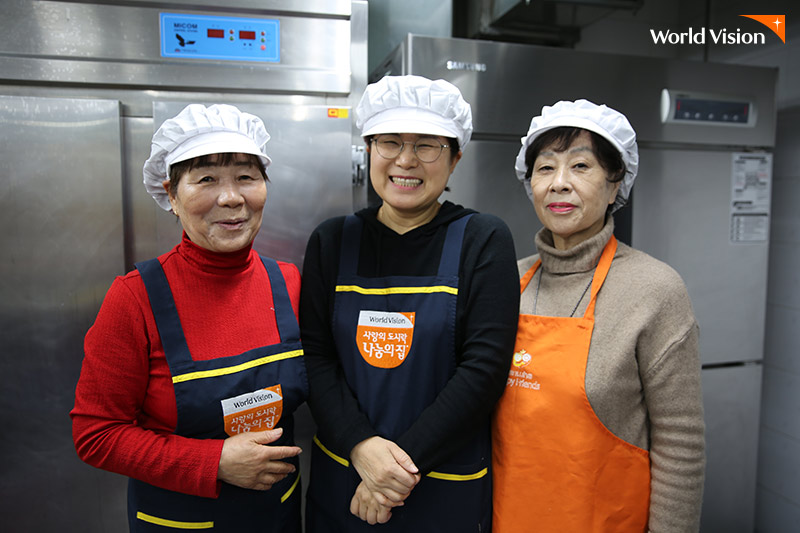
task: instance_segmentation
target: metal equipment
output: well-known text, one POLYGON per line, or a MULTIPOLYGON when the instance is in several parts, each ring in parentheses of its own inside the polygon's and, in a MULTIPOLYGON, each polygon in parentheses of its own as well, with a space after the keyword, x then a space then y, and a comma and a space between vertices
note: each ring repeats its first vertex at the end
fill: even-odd
POLYGON ((475 133, 449 184, 451 201, 502 217, 512 230, 519 258, 534 253, 534 233, 541 227, 521 184, 516 179, 512 165, 530 121, 547 104, 580 98, 607 104, 626 114, 637 132, 640 150, 640 167, 631 205, 617 212, 618 238, 672 265, 685 280, 699 321, 707 435, 707 471, 702 523, 702 531, 753 532, 756 471, 767 276, 771 151, 775 141, 775 87, 778 70, 774 69, 579 52, 567 49, 410 35, 371 75, 372 82, 386 74, 414 74, 453 82, 472 105, 475 133))
MULTIPOLYGON (((69 416, 83 354, 82 341, 113 278, 130 270, 135 262, 162 254, 180 241, 181 229, 172 216, 158 208, 142 186, 142 165, 148 156, 153 129, 188 103, 229 103, 262 117, 272 138, 266 148, 272 159, 263 225, 254 247, 263 254, 301 266, 307 236, 321 220, 358 208, 364 187, 353 189, 351 145, 362 144, 349 112, 366 86, 367 2, 344 0, 312 0, 291 4, 278 0, 79 1, 5 0, 0 25, 0 214, 3 225, 0 266, 0 338, 4 347, 0 403, 4 430, 0 439, 4 528, 10 531, 126 531, 126 479, 82 464, 73 450, 69 416)), ((313 425, 307 410, 297 414, 298 441, 309 451, 313 425)))

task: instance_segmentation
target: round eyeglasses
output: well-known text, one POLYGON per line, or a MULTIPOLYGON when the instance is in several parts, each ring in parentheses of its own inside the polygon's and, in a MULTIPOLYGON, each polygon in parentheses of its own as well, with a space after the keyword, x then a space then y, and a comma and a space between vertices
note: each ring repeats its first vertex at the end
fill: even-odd
POLYGON ((426 137, 420 138, 416 142, 404 141, 398 136, 392 135, 384 135, 372 139, 380 156, 387 159, 393 159, 399 156, 403 150, 406 144, 412 144, 415 155, 421 162, 432 163, 436 161, 440 156, 444 148, 448 148, 449 145, 441 143, 434 138, 426 137))

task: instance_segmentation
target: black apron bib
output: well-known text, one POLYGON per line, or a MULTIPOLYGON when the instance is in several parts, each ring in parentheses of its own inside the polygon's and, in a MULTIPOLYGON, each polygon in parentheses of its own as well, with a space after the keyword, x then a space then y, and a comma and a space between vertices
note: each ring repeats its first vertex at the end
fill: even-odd
MULTIPOLYGON (((376 431, 384 438, 395 440, 407 430, 436 398, 456 370, 455 336, 458 272, 464 232, 471 214, 449 224, 436 276, 399 276, 380 278, 358 277, 357 270, 362 222, 353 214, 345 219, 340 264, 334 307, 333 329, 337 350, 347 382, 376 431)), ((422 478, 402 507, 394 508, 388 524, 371 526, 349 513, 350 501, 361 478, 346 458, 350 450, 331 450, 326 446, 324 434, 315 438, 307 503, 307 529, 308 533, 401 532, 489 531, 491 516, 490 434, 488 421, 479 435, 465 445, 453 459, 422 478)))
MULTIPOLYGON (((269 277, 280 343, 251 350, 241 354, 202 361, 192 361, 168 283, 158 259, 136 264, 146 288, 174 384, 178 418, 175 434, 195 439, 223 439, 243 431, 259 431, 277 427, 283 427, 283 436, 273 445, 293 445, 293 412, 307 397, 307 382, 298 325, 280 268, 274 260, 261 257, 269 277)), ((297 458, 285 460, 295 465, 297 471, 266 491, 247 490, 223 482, 219 498, 203 498, 162 489, 134 479, 129 480, 128 503, 129 529, 136 532, 192 530, 235 531, 279 533, 300 531, 300 503, 299 470, 297 458)))

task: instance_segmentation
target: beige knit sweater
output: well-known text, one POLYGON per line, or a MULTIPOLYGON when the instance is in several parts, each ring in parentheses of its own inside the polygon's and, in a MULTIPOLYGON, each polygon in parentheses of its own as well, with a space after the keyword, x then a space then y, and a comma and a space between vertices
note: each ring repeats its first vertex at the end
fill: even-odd
MULTIPOLYGON (((679 275, 667 265, 620 242, 608 275, 597 297, 595 320, 586 372, 587 396, 596 414, 609 430, 622 439, 651 453, 651 494, 649 530, 653 532, 698 532, 704 477, 704 430, 697 325, 685 286, 679 275)), ((607 223, 599 234, 566 251, 555 249, 550 231, 543 228, 536 236, 537 255, 519 260, 518 266, 521 277, 541 255, 542 267, 529 283, 521 298, 520 313, 568 317, 580 298, 575 316, 582 316, 589 302, 589 292, 581 298, 602 252, 614 229, 613 217, 607 223), (534 295, 541 275, 538 298, 534 295)))

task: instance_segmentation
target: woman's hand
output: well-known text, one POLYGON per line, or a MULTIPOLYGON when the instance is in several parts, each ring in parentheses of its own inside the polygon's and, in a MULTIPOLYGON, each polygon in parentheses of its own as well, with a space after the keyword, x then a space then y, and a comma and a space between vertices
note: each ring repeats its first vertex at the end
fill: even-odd
POLYGON ((398 446, 393 442, 376 436, 364 440, 355 446, 351 452, 351 460, 363 482, 365 489, 369 491, 379 504, 388 507, 400 504, 405 500, 420 479, 419 471, 409 456, 398 446))
MULTIPOLYGON (((376 497, 381 495, 378 493, 373 493, 368 490, 363 480, 358 486, 351 501, 350 509, 352 514, 367 522, 371 525, 378 523, 382 524, 388 522, 391 517, 391 512, 392 506, 385 506, 379 503, 376 497)), ((393 506, 404 505, 401 503, 393 506)))
POLYGON ((276 483, 280 481, 295 470, 294 466, 281 460, 299 455, 302 450, 295 446, 266 446, 281 437, 283 431, 281 427, 276 429, 260 432, 246 432, 225 439, 222 450, 217 477, 221 481, 247 489, 260 490, 268 490, 276 483))

